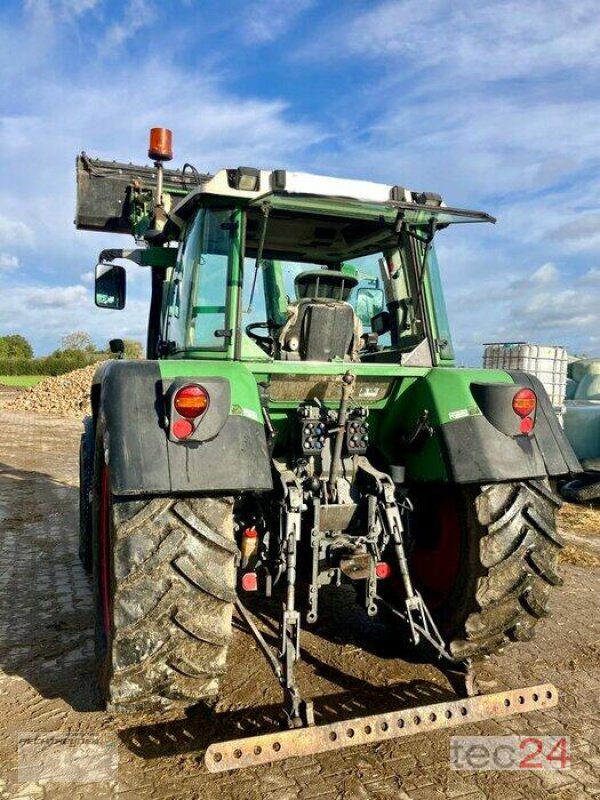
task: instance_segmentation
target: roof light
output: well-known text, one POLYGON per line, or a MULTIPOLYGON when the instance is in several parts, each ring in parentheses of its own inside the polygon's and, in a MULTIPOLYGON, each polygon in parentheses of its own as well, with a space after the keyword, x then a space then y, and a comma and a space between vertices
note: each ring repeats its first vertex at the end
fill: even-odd
POLYGON ((529 416, 535 413, 537 405, 537 396, 530 388, 522 388, 514 395, 512 403, 513 410, 519 417, 524 418, 529 416))
POLYGON ((201 386, 192 384, 180 388, 176 393, 173 402, 174 407, 178 414, 185 418, 186 420, 193 419, 201 415, 207 410, 210 400, 207 391, 201 386))
POLYGON ((172 134, 171 130, 164 128, 152 128, 150 132, 150 137, 148 153, 148 157, 155 161, 167 161, 173 159, 172 140, 172 134))
POLYGON ((239 167, 230 174, 230 181, 233 187, 238 190, 251 192, 258 191, 260 187, 260 170, 248 167, 239 167))

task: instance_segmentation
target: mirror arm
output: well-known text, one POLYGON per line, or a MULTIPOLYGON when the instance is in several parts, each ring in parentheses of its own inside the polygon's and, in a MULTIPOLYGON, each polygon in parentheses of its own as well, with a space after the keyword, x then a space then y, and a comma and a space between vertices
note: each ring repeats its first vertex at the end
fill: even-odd
POLYGON ((113 262, 116 259, 127 259, 141 266, 142 264, 142 255, 144 250, 140 248, 130 250, 116 249, 106 249, 101 251, 99 255, 99 263, 113 262))

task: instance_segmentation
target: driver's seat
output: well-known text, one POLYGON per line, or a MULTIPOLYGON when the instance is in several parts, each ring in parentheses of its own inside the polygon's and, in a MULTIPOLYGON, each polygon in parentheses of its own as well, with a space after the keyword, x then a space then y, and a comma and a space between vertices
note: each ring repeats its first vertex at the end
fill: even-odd
POLYGON ((358 361, 362 328, 359 320, 347 299, 359 280, 353 276, 331 270, 303 272, 295 278, 295 287, 298 300, 288 305, 288 318, 275 337, 275 357, 282 360, 323 361, 327 362, 335 360, 358 361))

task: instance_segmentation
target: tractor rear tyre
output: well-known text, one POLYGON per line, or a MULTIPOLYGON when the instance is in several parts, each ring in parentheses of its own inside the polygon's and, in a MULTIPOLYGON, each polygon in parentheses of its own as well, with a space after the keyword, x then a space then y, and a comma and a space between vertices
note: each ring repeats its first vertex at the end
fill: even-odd
POLYGON ((548 615, 548 598, 551 587, 563 583, 557 572, 557 560, 563 541, 557 532, 556 513, 562 502, 542 481, 531 480, 472 487, 450 487, 442 492, 440 503, 434 504, 430 495, 415 503, 417 527, 415 537, 416 546, 411 555, 411 573, 453 656, 460 659, 480 657, 499 651, 510 641, 529 640, 539 619, 548 615))
POLYGON ((163 711, 184 708, 217 695, 221 676, 225 671, 235 590, 235 566, 238 549, 234 541, 232 497, 175 498, 167 497, 126 498, 117 496, 112 490, 110 471, 105 459, 103 431, 99 428, 96 446, 94 493, 94 582, 96 601, 96 656, 99 685, 108 708, 118 713, 163 711))

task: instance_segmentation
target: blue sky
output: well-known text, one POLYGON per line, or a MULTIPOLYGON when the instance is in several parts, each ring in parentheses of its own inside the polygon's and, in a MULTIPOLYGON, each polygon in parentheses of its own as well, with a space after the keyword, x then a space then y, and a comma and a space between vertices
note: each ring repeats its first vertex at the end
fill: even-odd
POLYGON ((487 2, 436 0, 251 1, 165 0, 4 0, 0 9, 0 332, 26 334, 39 355, 53 350, 65 332, 86 329, 100 345, 113 335, 144 337, 148 273, 132 267, 128 308, 122 313, 94 309, 91 278, 96 256, 103 247, 126 246, 126 238, 74 231, 73 221, 75 195, 74 158, 80 150, 105 158, 145 162, 148 128, 165 125, 174 131, 176 165, 190 160, 202 171, 241 164, 301 170, 388 182, 441 193, 448 204, 485 209, 498 217, 498 225, 449 229, 439 233, 438 250, 456 348, 463 363, 480 363, 482 341, 515 340, 567 345, 571 351, 600 355, 600 19, 596 2, 585 0, 495 0, 487 2))

